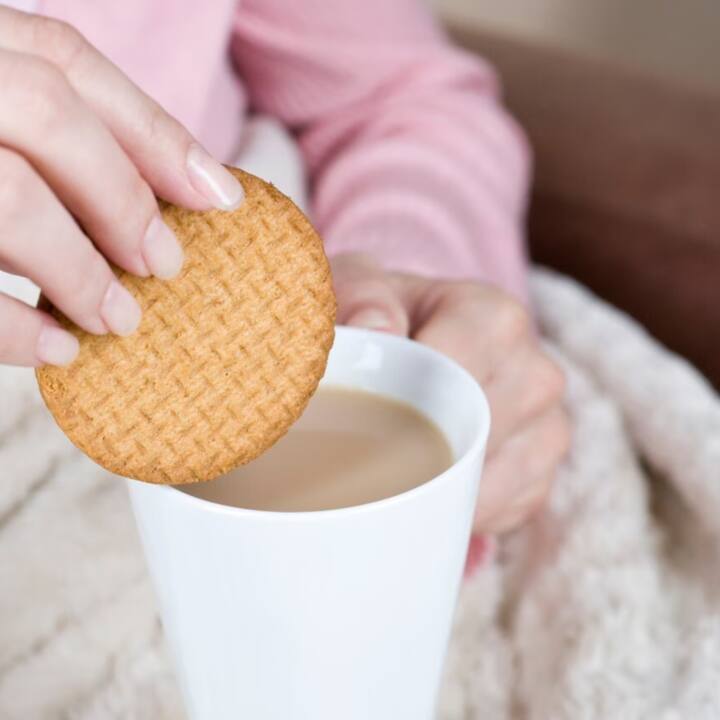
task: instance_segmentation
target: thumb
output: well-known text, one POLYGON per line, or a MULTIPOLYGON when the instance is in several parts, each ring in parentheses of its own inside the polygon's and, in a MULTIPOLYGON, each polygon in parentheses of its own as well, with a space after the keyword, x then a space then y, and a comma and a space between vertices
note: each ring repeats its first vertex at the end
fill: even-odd
POLYGON ((377 265, 370 257, 355 255, 345 255, 333 258, 331 262, 335 292, 338 306, 337 317, 338 324, 377 330, 407 336, 409 329, 408 314, 390 274, 377 265))

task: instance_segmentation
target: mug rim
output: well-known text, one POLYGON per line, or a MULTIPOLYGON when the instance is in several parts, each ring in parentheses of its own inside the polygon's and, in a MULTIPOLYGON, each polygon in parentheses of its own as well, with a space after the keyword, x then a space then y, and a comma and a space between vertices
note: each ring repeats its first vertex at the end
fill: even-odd
MULTIPOLYGON (((433 490, 463 469, 477 455, 483 451, 488 439, 491 423, 490 411, 486 396, 479 382, 466 370, 455 361, 442 353, 412 339, 379 331, 343 326, 337 326, 333 346, 340 336, 358 336, 386 345, 404 346, 417 354, 424 355, 459 376, 472 387, 475 397, 473 401, 477 418, 478 430, 469 446, 451 465, 442 472, 421 484, 397 494, 365 503, 337 508, 301 511, 258 510, 227 505, 195 496, 182 490, 182 486, 146 483, 141 481, 127 479, 131 492, 135 487, 174 495, 180 502, 188 503, 206 512, 266 521, 281 520, 285 522, 291 521, 322 520, 334 519, 339 516, 378 511, 391 506, 408 501, 417 496, 433 490)), ((337 383, 338 387, 353 389, 352 385, 337 383)), ((443 428, 438 429, 445 434, 443 428)))

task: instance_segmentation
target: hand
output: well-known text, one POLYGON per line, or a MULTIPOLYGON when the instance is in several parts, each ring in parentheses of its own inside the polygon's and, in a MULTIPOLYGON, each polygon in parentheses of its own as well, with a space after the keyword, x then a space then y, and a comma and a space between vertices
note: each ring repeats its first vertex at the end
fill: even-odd
MULTIPOLYGON (((173 277, 183 262, 182 250, 159 214, 155 195, 193 209, 234 208, 242 201, 242 189, 238 182, 197 143, 191 135, 67 24, 0 7, 0 253, 0 269, 31 278, 55 306, 88 332, 129 334, 139 325, 140 307, 116 279, 107 261, 139 276, 173 277)), ((45 363, 64 365, 72 361, 78 350, 77 341, 48 315, 0 293, 0 363, 35 366, 45 363)))
POLYGON ((367 256, 343 255, 331 260, 338 303, 338 322, 410 336, 452 357, 474 375, 485 391, 491 408, 492 427, 474 524, 475 532, 498 533, 516 528, 544 503, 559 465, 569 447, 569 423, 562 405, 564 377, 557 365, 541 350, 526 312, 520 304, 498 289, 483 283, 443 281, 384 271, 367 256))

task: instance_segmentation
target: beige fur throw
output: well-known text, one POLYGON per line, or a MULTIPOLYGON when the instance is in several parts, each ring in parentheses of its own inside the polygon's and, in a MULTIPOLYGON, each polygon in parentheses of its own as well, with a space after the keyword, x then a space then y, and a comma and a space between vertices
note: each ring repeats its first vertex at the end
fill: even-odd
MULTIPOLYGON (((720 720, 720 399, 691 367, 658 345, 635 324, 567 279, 536 271, 533 288, 543 334, 569 372, 568 404, 574 420, 574 446, 545 515, 501 545, 496 562, 475 576, 463 589, 439 709, 440 720, 720 720)), ((74 449, 49 419, 28 370, 0 368, 0 717, 4 720, 179 720, 183 715, 122 482, 114 481, 74 449)))

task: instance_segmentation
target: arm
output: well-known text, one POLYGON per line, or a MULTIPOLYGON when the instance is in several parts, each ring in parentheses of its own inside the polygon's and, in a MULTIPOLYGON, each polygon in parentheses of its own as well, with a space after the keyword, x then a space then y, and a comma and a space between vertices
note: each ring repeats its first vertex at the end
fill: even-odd
POLYGON ((567 419, 561 405, 563 376, 539 345, 525 310, 507 295, 484 282, 456 282, 461 279, 495 283, 524 299, 525 267, 521 228, 528 173, 528 154, 523 137, 498 103, 495 76, 485 64, 451 47, 416 0, 245 0, 236 18, 234 53, 255 107, 284 121, 298 136, 311 173, 315 217, 331 254, 339 322, 408 335, 453 357, 482 383, 491 406, 493 425, 474 526, 477 532, 502 532, 518 525, 543 503, 569 440, 567 419))
POLYGON ((387 268, 437 277, 481 279, 496 283, 521 297, 525 297, 525 265, 522 230, 529 167, 527 146, 520 131, 499 104, 496 77, 484 62, 451 46, 420 3, 413 0, 334 0, 330 3, 313 0, 244 0, 235 20, 233 52, 255 108, 278 117, 297 133, 311 174, 314 216, 331 254, 360 251, 371 254, 387 268))

